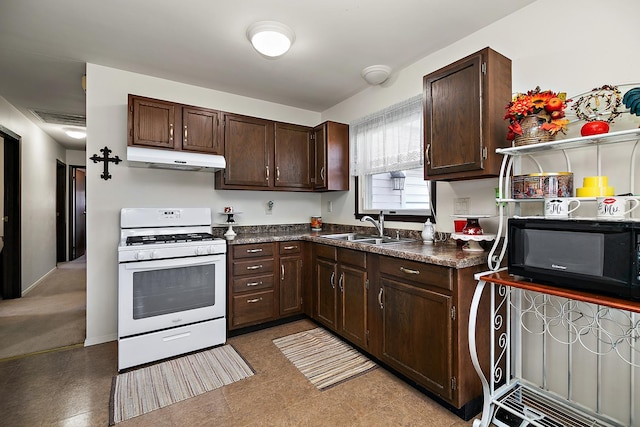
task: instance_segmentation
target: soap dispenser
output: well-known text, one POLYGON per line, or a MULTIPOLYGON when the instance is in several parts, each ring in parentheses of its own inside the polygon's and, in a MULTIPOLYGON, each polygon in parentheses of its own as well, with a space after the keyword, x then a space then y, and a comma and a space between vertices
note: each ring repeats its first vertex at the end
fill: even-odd
POLYGON ((430 220, 431 219, 427 219, 427 221, 423 224, 423 228, 422 235, 423 243, 428 244, 432 244, 434 240, 434 229, 433 225, 430 220))

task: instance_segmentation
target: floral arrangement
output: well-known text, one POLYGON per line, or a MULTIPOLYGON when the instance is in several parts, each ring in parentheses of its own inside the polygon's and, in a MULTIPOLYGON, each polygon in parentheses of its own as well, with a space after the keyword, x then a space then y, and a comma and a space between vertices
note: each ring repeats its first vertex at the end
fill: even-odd
POLYGON ((566 99, 566 93, 556 93, 549 90, 541 91, 539 86, 525 93, 518 93, 506 107, 505 121, 508 119, 510 124, 508 130, 507 139, 512 140, 518 135, 523 135, 521 123, 525 117, 534 115, 538 117, 542 123, 541 128, 553 135, 557 133, 566 131, 569 120, 564 118, 565 116, 564 110, 567 106, 567 102, 572 101, 566 99))

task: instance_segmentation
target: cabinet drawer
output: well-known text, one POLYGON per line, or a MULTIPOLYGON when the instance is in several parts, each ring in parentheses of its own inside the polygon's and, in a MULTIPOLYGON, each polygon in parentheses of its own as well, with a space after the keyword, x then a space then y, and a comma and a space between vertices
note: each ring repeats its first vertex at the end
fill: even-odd
POLYGON ((441 266, 389 257, 380 256, 379 261, 380 273, 422 284, 441 288, 449 290, 452 290, 453 276, 453 269, 448 267, 441 266))
POLYGON ((233 326, 237 326, 271 320, 274 312, 274 294, 272 290, 232 297, 233 298, 233 326))
POLYGON ((315 253, 317 257, 325 258, 327 259, 334 260, 334 262, 337 258, 336 253, 337 255, 336 248, 336 247, 319 244, 315 244, 315 253))
POLYGON ((366 252, 342 248, 338 248, 338 258, 341 264, 347 264, 355 266, 366 269, 366 252))
POLYGON ((256 276, 234 279, 232 291, 235 293, 239 293, 249 291, 254 291, 264 289, 268 289, 273 287, 273 279, 274 277, 272 273, 271 275, 256 276))
POLYGON ((297 242, 280 242, 279 245, 279 254, 282 255, 301 253, 301 242, 295 241, 297 242))
POLYGON ((273 257, 268 259, 237 261, 233 262, 232 271, 233 276, 250 275, 248 274, 255 275, 262 274, 273 273, 274 269, 274 261, 273 257))
POLYGON ((257 244, 249 244, 232 246, 233 255, 233 259, 249 258, 264 257, 272 257, 274 253, 273 243, 261 243, 257 244))

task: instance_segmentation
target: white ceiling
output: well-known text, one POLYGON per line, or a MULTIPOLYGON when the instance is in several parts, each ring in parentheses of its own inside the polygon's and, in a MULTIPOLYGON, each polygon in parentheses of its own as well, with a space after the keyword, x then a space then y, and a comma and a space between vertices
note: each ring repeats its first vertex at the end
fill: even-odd
POLYGON ((81 79, 87 62, 163 78, 320 112, 365 89, 368 84, 359 76, 362 68, 376 64, 384 64, 398 70, 531 3, 535 0, 352 0, 182 0, 0 0, 0 94, 67 148, 83 149, 84 141, 78 142, 65 137, 58 126, 47 126, 28 112, 34 109, 60 113, 85 115, 85 97, 81 87, 81 79), (253 50, 245 35, 248 25, 260 20, 275 20, 290 26, 297 35, 290 51, 279 59, 267 59, 253 50))

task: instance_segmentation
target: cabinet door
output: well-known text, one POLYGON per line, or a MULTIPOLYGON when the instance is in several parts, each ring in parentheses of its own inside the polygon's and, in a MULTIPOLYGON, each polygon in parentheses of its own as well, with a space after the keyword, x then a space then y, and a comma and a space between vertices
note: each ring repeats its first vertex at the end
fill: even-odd
POLYGON ((214 110, 188 107, 184 106, 182 110, 182 149, 192 151, 215 154, 223 154, 219 140, 219 113, 214 110))
POLYGON ((317 320, 336 331, 337 328, 337 264, 317 257, 315 265, 316 277, 315 284, 316 288, 317 320))
POLYGON ((175 134, 175 117, 176 105, 172 103, 148 98, 129 95, 129 145, 135 145, 173 149, 175 145, 174 132, 175 134))
POLYGON ((314 189, 326 189, 326 169, 327 165, 326 158, 327 147, 326 142, 326 123, 313 129, 314 149, 314 189))
POLYGON ((436 176, 441 174, 482 169, 481 111, 481 99, 482 59, 479 54, 438 72, 426 76, 424 80, 425 100, 425 176, 436 176))
POLYGON ((282 123, 275 123, 275 143, 274 147, 275 165, 275 174, 274 187, 283 187, 307 189, 311 189, 312 150, 311 139, 311 128, 301 126, 282 123))
POLYGON ((381 298, 382 304, 382 360, 404 374, 414 379, 427 388, 447 399, 451 399, 453 395, 452 384, 452 365, 453 361, 452 340, 451 297, 408 284, 382 277, 380 283, 382 290, 381 298))
POLYGON ((367 348, 367 272, 359 269, 343 265, 340 269, 340 274, 338 282, 340 293, 340 331, 344 337, 361 348, 367 348))
POLYGON ((349 130, 348 125, 330 121, 322 124, 314 128, 313 132, 314 136, 314 150, 315 158, 314 187, 316 190, 339 191, 344 191, 349 190, 349 130))
POLYGON ((266 188, 271 186, 273 173, 271 162, 274 138, 274 129, 272 121, 249 117, 224 114, 224 151, 227 164, 226 169, 222 171, 224 178, 222 182, 223 186, 253 187, 266 188))
POLYGON ((424 125, 425 179, 450 180, 498 176, 502 157, 495 152, 496 148, 506 147, 510 143, 506 140, 507 124, 504 120, 504 109, 511 98, 511 61, 493 50, 486 48, 424 77, 424 125))
POLYGON ((302 313, 302 259, 300 255, 292 256, 280 256, 280 316, 285 316, 302 313))

